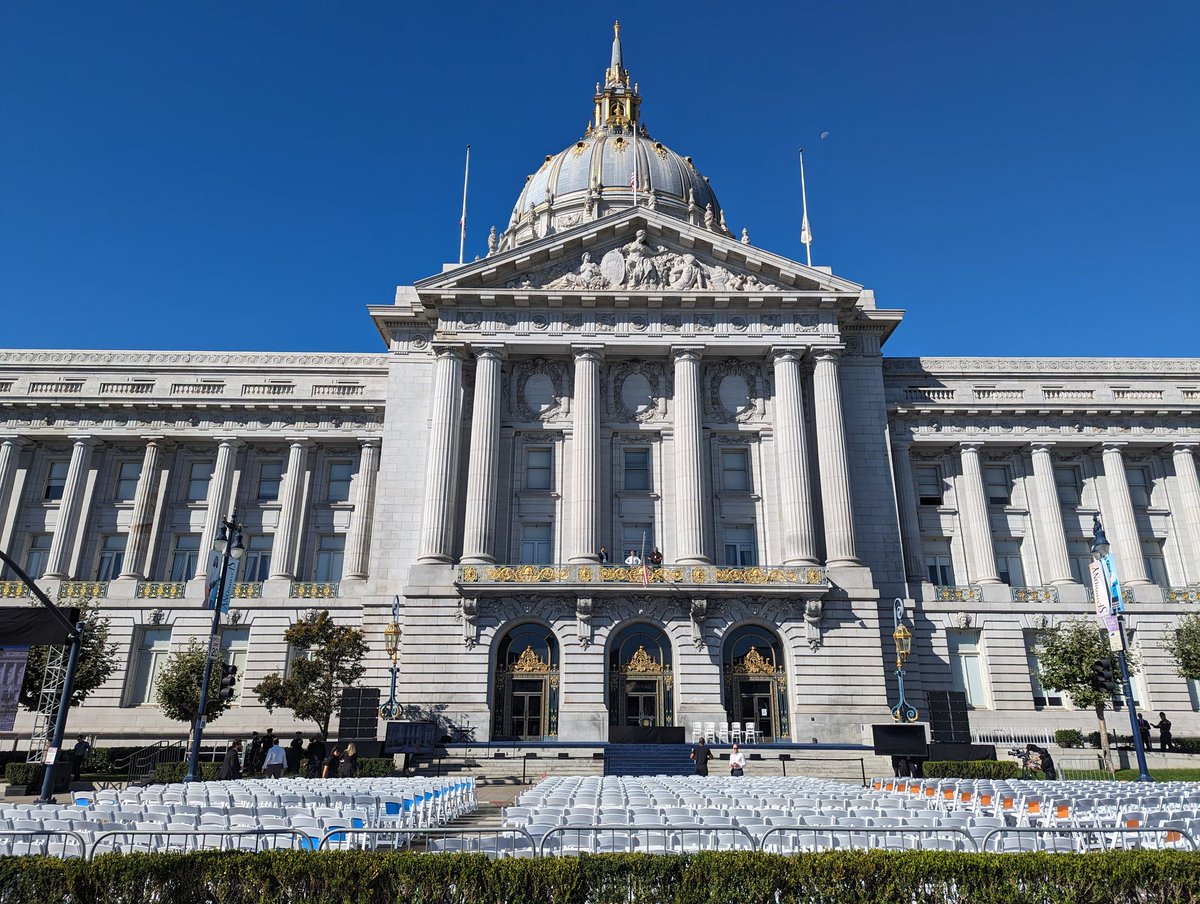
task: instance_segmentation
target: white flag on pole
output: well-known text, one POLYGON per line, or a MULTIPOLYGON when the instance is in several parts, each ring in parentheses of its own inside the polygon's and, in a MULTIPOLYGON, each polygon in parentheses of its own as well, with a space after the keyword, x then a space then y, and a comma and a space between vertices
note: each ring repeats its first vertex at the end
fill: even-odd
POLYGON ((806 213, 802 216, 801 237, 801 242, 805 245, 810 245, 812 242, 812 232, 806 213))

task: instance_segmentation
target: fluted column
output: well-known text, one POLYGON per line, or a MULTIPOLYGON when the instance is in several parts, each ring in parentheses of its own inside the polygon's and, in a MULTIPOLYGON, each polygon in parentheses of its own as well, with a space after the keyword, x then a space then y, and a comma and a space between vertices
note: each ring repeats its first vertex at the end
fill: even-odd
POLYGON ((279 497, 280 506, 278 524, 273 539, 270 578, 295 579, 299 544, 299 518, 303 509, 308 453, 311 443, 307 438, 298 438, 290 441, 288 464, 283 480, 279 497))
POLYGON ((1000 583, 991 531, 990 520, 982 475, 979 452, 982 443, 963 443, 960 448, 961 469, 962 473, 958 488, 958 506, 967 552, 970 583, 995 584, 1000 583))
POLYGON ((148 437, 136 489, 121 578, 146 579, 149 544, 157 514, 157 502, 162 445, 159 437, 148 437))
POLYGON ((500 413, 503 349, 499 346, 476 347, 476 364, 464 524, 463 562, 490 563, 495 561, 495 526, 499 453, 500 413))
POLYGON ((10 435, 0 438, 0 548, 8 549, 13 526, 7 522, 7 517, 11 495, 21 449, 27 441, 19 437, 10 435))
POLYGON ((418 561, 422 563, 451 563, 452 557, 453 518, 457 480, 461 409, 461 390, 463 349, 452 346, 437 346, 435 353, 432 405, 426 475, 421 545, 418 561))
POLYGON ((706 564, 711 561, 705 553, 704 494, 707 483, 704 479, 702 445, 702 420, 700 378, 702 348, 693 346, 672 348, 675 371, 674 386, 674 430, 676 517, 674 536, 675 550, 673 555, 668 554, 671 561, 683 564, 706 564))
POLYGON ((368 576, 371 529, 375 491, 380 452, 380 439, 372 437, 359 440, 361 446, 358 472, 355 487, 354 508, 346 542, 343 578, 352 579, 364 579, 368 576))
POLYGON ((1118 577, 1122 584, 1151 584, 1146 572, 1121 449, 1124 443, 1104 443, 1102 455, 1105 487, 1107 491, 1108 507, 1104 519, 1105 533, 1116 555, 1118 577))
POLYGON ((840 351, 836 349, 824 349, 814 352, 814 405, 826 548, 826 564, 830 566, 858 565, 850 490, 850 482, 845 440, 845 431, 840 393, 839 374, 840 351))
POLYGON ((893 439, 891 443, 902 541, 904 553, 905 572, 907 580, 914 582, 924 581, 927 577, 922 546, 917 497, 910 454, 911 442, 905 439, 893 439))
POLYGON ((1172 520, 1181 532, 1181 546, 1186 579, 1191 583, 1200 582, 1200 487, 1194 455, 1197 443, 1176 443, 1173 450, 1173 459, 1182 509, 1172 520))
POLYGON ((1071 572, 1064 527, 1051 455, 1052 443, 1033 443, 1031 449, 1038 511, 1039 559, 1042 565, 1042 577, 1044 582, 1056 584, 1071 583, 1075 580, 1071 572))
POLYGON ((93 451, 96 441, 89 437, 73 437, 74 444, 63 495, 60 501, 58 520, 52 539, 44 577, 51 579, 68 579, 71 553, 79 527, 80 513, 93 451))
POLYGON ((196 577, 201 578, 206 575, 208 562, 208 553, 212 548, 220 526, 224 519, 230 515, 229 506, 231 497, 237 450, 243 444, 240 439, 233 437, 221 437, 219 441, 215 465, 209 484, 206 502, 206 515, 200 543, 201 554, 198 558, 196 577))
POLYGON ((571 532, 568 546, 570 562, 598 562, 599 534, 599 412, 601 348, 597 346, 575 346, 574 351, 574 380, 572 446, 573 460, 571 512, 571 532))
POLYGON ((775 393, 773 422, 776 448, 781 521, 783 525, 782 563, 786 565, 817 564, 813 516, 813 503, 805 428, 803 388, 801 373, 802 349, 783 348, 772 351, 775 393))

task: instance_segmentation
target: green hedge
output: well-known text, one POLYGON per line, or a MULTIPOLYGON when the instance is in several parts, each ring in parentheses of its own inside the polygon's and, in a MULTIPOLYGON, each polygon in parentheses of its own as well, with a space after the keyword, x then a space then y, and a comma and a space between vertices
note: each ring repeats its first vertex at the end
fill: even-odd
POLYGON ((12 785, 31 785, 43 768, 40 763, 10 762, 5 766, 4 773, 6 783, 12 785))
POLYGON ((1077 729, 1063 729, 1055 731, 1055 743, 1059 746, 1066 749, 1077 748, 1082 748, 1084 740, 1082 732, 1077 729))
POLYGON ((790 857, 748 852, 702 853, 688 856, 623 854, 558 858, 490 860, 481 855, 359 852, 304 853, 298 852, 104 855, 91 862, 37 857, 0 858, 0 904, 44 904, 49 901, 197 904, 311 904, 346 901, 356 904, 489 904, 536 901, 540 904, 661 904, 797 904, 801 902, 894 902, 998 904, 1182 904, 1200 897, 1200 857, 1182 852, 1127 851, 1073 856, 1034 853, 991 855, 920 852, 843 851, 790 857))
POLYGON ((927 761, 923 767, 923 776, 931 778, 1005 779, 1018 778, 1021 770, 1015 763, 1008 761, 978 760, 965 760, 963 761, 927 761))

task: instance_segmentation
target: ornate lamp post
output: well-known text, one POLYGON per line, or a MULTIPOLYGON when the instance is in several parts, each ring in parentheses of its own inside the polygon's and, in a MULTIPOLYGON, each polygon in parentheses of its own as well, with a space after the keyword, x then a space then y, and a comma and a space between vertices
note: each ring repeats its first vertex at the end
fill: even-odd
POLYGON ((895 671, 898 687, 898 702, 891 710, 894 719, 902 723, 915 722, 918 717, 918 711, 906 700, 904 686, 904 662, 911 653, 912 633, 904 623, 905 611, 903 600, 897 597, 894 601, 894 630, 892 635, 896 650, 896 667, 895 671))
POLYGON ((1094 561, 1093 568, 1099 568, 1104 576, 1105 590, 1108 598, 1106 604, 1097 599, 1097 613, 1102 616, 1115 617, 1115 633, 1112 623, 1108 625, 1110 645, 1116 655, 1121 674, 1124 698, 1128 712, 1138 769, 1137 782, 1154 782, 1149 773, 1132 688, 1126 653, 1127 641, 1124 627, 1123 604, 1115 564, 1110 555, 1110 546, 1098 515, 1094 516, 1091 550, 1094 561))
POLYGON ((390 672, 390 687, 389 698, 380 708, 380 714, 383 719, 388 720, 392 719, 398 714, 399 708, 396 699, 396 691, 398 668, 398 658, 402 633, 402 627, 399 622, 399 597, 395 596, 393 601, 392 612, 392 620, 386 627, 384 631, 384 641, 385 649, 391 661, 390 672))

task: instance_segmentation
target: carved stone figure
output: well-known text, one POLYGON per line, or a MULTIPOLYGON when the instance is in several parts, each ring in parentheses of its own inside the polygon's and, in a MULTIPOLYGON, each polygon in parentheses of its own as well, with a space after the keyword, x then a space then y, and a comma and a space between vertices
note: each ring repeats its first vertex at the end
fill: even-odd
POLYGON ((821 622, 823 611, 823 602, 818 599, 811 599, 805 602, 804 618, 807 642, 814 652, 820 647, 822 642, 821 631, 821 622))
POLYGON ((495 226, 492 226, 489 233, 488 240, 488 254, 489 256, 495 253, 497 249, 498 240, 497 239, 497 234, 495 226))
POLYGON ((568 273, 549 285, 553 288, 599 289, 606 287, 607 282, 601 274, 600 265, 593 261, 590 252, 585 251, 582 255, 579 271, 574 273, 568 273))
POLYGON ((746 245, 750 244, 750 241, 747 228, 743 228, 741 232, 741 243, 746 245))
POLYGON ((703 272, 693 254, 684 254, 674 260, 670 273, 670 279, 669 288, 683 290, 695 288, 703 288, 703 272))
MULTIPOLYGON (((659 284, 659 276, 654 260, 655 251, 648 243, 645 229, 639 229, 634 240, 621 248, 625 255, 625 284, 629 289, 659 284)), ((664 253, 665 249, 659 248, 656 253, 664 253)))
POLYGON ((704 227, 710 231, 714 231, 715 223, 715 216, 712 204, 710 203, 706 205, 704 216, 704 227))
POLYGON ((723 209, 720 214, 719 223, 719 227, 720 231, 726 234, 730 234, 729 230, 726 223, 725 214, 723 209))

